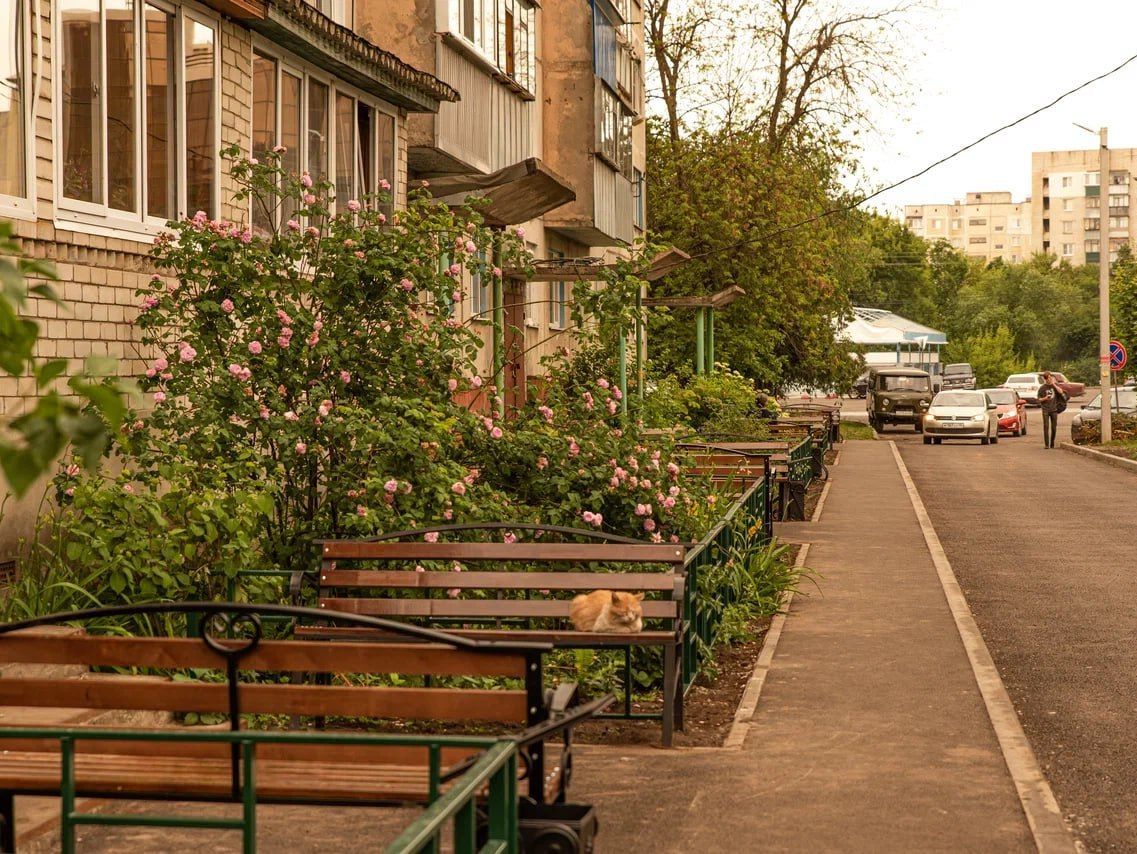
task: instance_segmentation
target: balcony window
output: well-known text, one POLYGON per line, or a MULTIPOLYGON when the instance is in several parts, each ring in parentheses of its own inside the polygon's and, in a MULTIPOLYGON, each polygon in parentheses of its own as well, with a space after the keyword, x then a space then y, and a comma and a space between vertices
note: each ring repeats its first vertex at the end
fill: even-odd
POLYGON ((27 40, 26 36, 28 23, 24 0, 4 3, 0 11, 0 148, 5 154, 0 160, 0 206, 29 210, 29 185, 27 146, 28 136, 27 84, 28 72, 27 40))
POLYGON ((451 25, 459 36, 501 74, 531 93, 535 92, 536 82, 535 6, 523 0, 451 0, 451 25))
POLYGON ((641 230, 646 229, 645 202, 645 195, 646 189, 644 175, 639 169, 633 169, 633 190, 634 206, 633 211, 634 225, 641 230))
POLYGON ((492 293, 488 277, 484 275, 484 269, 486 262, 486 255, 484 251, 479 251, 478 256, 479 264, 475 266, 470 276, 471 319, 486 322, 492 321, 492 293))
POLYGON ((1112 229, 1129 229, 1129 216, 1111 216, 1109 219, 1109 227, 1112 229))
POLYGON ((973 237, 969 238, 969 243, 974 245, 977 244, 986 244, 987 242, 986 237, 973 237))
POLYGON ((987 220, 984 218, 973 218, 968 220, 968 225, 971 227, 985 227, 987 224, 987 220))
POLYGON ((596 151, 625 177, 632 179, 632 115, 628 112, 619 99, 605 84, 597 81, 596 116, 596 151))
MULTIPOLYGON (((334 187, 334 202, 338 204, 379 192, 382 178, 395 185, 395 116, 381 109, 378 102, 369 102, 339 81, 319 79, 298 63, 257 50, 253 58, 253 115, 252 156, 257 157, 279 144, 286 149, 281 156, 281 168, 293 176, 305 168, 315 181, 331 181, 334 187)), ((269 232, 293 216, 295 202, 289 198, 280 205, 254 203, 253 224, 261 230, 269 232)), ((389 201, 382 206, 390 210, 389 201)))
POLYGON ((59 217, 78 220, 93 217, 113 226, 132 227, 147 221, 160 222, 200 210, 215 217, 218 201, 219 100, 217 22, 131 0, 60 0, 58 20, 58 135, 56 155, 59 217))

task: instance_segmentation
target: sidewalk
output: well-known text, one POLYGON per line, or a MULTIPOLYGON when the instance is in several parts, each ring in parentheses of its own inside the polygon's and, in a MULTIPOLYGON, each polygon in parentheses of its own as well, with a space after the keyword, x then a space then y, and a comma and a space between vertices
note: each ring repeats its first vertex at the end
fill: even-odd
POLYGON ((604 805, 603 843, 606 850, 697 851, 1010 851, 1035 849, 1034 841, 906 489, 888 442, 852 442, 845 445, 820 523, 785 526, 783 537, 811 542, 807 565, 822 575, 820 590, 795 599, 743 749, 655 756, 590 752, 580 761, 576 797, 604 805))

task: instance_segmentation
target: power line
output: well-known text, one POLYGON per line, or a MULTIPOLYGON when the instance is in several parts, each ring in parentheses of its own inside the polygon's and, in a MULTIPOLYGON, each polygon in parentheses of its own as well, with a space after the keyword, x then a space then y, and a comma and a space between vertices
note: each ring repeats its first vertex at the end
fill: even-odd
POLYGON ((1135 53, 1113 68, 1088 80, 1061 94, 1048 103, 998 128, 987 133, 970 143, 933 162, 924 168, 855 201, 772 231, 722 247, 691 255, 689 260, 697 260, 717 253, 768 240, 779 235, 842 213, 846 213, 883 194, 921 177, 941 165, 957 157, 997 135, 1018 125, 1052 108, 1065 99, 1094 84, 1115 74, 1137 60, 1135 53))

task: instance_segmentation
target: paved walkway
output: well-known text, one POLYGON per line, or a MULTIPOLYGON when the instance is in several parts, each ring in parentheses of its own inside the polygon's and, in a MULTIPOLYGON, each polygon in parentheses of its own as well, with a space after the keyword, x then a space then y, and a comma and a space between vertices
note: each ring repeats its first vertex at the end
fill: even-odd
POLYGON ((820 591, 796 597, 742 751, 713 751, 652 757, 591 754, 580 764, 576 795, 604 804, 603 839, 605 850, 664 851, 778 850, 783 851, 1010 851, 1034 849, 1033 839, 912 506, 888 442, 847 443, 819 524, 788 526, 786 533, 812 542, 807 564, 821 574, 820 591))
MULTIPOLYGON (((845 445, 820 523, 786 526, 783 534, 812 542, 807 564, 821 575, 820 588, 795 599, 747 737, 739 750, 584 747, 578 750, 573 800, 595 803, 601 810, 600 850, 636 852, 742 851, 1030 851, 1033 839, 889 442, 855 442, 845 445)), ((290 850, 326 850, 329 843, 343 852, 372 850, 397 825, 375 813, 327 810, 301 816, 301 827, 327 829, 323 838, 295 832, 298 821, 266 809, 261 834, 268 851, 288 837, 290 850)), ((167 832, 131 831, 129 850, 163 850, 193 844, 192 837, 167 832)), ((92 828, 85 833, 87 850, 110 851, 123 844, 92 828)))

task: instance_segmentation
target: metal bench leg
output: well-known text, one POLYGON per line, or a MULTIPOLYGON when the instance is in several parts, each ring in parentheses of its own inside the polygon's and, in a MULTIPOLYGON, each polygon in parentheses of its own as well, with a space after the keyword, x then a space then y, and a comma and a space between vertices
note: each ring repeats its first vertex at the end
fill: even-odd
MULTIPOLYGON (((681 654, 677 654, 677 671, 675 679, 674 698, 674 724, 676 729, 683 732, 685 728, 684 723, 684 668, 681 654)), ((677 652, 680 648, 680 644, 676 644, 677 652)))
POLYGON ((16 840, 14 796, 11 792, 0 792, 0 853, 9 854, 16 851, 16 840))
POLYGON ((668 643, 664 649, 664 689, 662 719, 662 746, 668 748, 672 746, 672 740, 675 723, 675 708, 677 689, 676 683, 677 665, 677 648, 675 643, 668 643))

